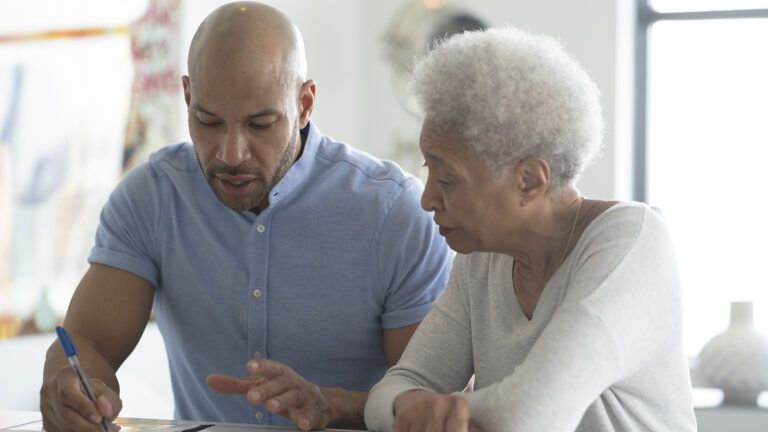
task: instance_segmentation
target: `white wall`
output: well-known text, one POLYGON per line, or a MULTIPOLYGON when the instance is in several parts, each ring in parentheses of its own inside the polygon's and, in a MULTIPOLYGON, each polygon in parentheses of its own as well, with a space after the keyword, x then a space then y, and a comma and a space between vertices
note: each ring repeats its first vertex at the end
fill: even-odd
MULTIPOLYGON (((583 176, 579 184, 581 192, 593 198, 629 198, 616 192, 615 151, 615 124, 616 72, 617 8, 615 0, 586 0, 582 1, 554 0, 477 0, 465 3, 494 25, 510 24, 529 31, 548 34, 559 38, 593 78, 602 92, 606 129, 604 150, 600 158, 583 176)), ((380 41, 381 35, 397 8, 405 2, 370 2, 366 16, 370 33, 365 35, 370 51, 364 54, 366 80, 379 85, 371 85, 365 89, 364 98, 376 102, 371 112, 374 116, 366 118, 365 127, 370 135, 371 150, 385 154, 393 139, 410 133, 415 141, 418 136, 418 124, 413 128, 411 119, 407 117, 393 96, 389 86, 390 70, 383 60, 384 54, 380 41)))
MULTIPOLYGON (((383 36, 395 14, 406 1, 324 0, 265 0, 292 18, 303 33, 308 59, 309 77, 317 81, 318 97, 313 119, 323 132, 381 157, 395 158, 397 142, 411 142, 416 147, 420 122, 404 110, 393 94, 391 67, 386 63, 383 36)), ((621 81, 617 77, 617 42, 622 40, 618 23, 617 1, 611 0, 485 0, 463 1, 453 0, 451 4, 465 4, 495 25, 508 23, 531 31, 545 33, 558 37, 595 80, 602 93, 606 129, 604 149, 599 159, 583 176, 579 184, 581 192, 595 199, 629 198, 627 182, 630 176, 624 165, 617 171, 616 158, 627 157, 626 152, 617 152, 616 115, 617 96, 627 96, 616 89, 621 81)), ((198 24, 212 9, 225 2, 218 0, 202 0, 185 2, 182 46, 186 48, 198 24)), ((419 169, 414 161, 401 161, 407 170, 415 172, 419 169)), ((621 146, 628 147, 627 134, 622 136, 621 146)), ((633 0, 618 0, 619 4, 631 4, 633 0)))

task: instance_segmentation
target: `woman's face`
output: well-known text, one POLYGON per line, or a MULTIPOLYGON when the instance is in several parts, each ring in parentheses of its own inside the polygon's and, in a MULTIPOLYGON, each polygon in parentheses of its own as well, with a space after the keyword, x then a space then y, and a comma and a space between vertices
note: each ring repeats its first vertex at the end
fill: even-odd
POLYGON ((420 147, 429 173, 421 201, 422 208, 427 211, 434 211, 434 220, 440 226, 439 231, 453 250, 465 254, 477 251, 489 251, 497 252, 503 250, 502 240, 513 225, 515 197, 514 174, 507 175, 497 178, 481 159, 463 146, 456 135, 433 127, 426 122, 421 130, 420 147))

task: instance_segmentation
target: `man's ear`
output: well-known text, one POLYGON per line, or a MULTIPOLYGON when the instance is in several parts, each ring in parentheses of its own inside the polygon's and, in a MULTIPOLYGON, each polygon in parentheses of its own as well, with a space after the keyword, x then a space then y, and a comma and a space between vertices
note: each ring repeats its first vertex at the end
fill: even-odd
POLYGON ((299 124, 302 129, 308 124, 312 110, 313 110, 316 92, 316 85, 314 81, 310 79, 302 84, 299 94, 299 124))
POLYGON ((549 166, 547 162, 539 158, 532 157, 521 160, 515 168, 515 176, 516 184, 521 200, 521 206, 524 206, 539 197, 545 194, 549 190, 551 179, 551 174, 549 166))
POLYGON ((189 76, 185 75, 182 76, 182 81, 184 96, 185 101, 188 108, 189 108, 191 99, 190 86, 189 76))

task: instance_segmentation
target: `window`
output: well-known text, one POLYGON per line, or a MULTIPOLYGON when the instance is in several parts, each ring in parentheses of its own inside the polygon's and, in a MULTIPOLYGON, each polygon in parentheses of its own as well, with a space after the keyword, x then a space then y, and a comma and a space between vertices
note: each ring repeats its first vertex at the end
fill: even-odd
POLYGON ((764 173, 768 164, 768 1, 684 0, 640 0, 637 45, 638 82, 636 120, 637 130, 634 198, 660 208, 674 236, 681 270, 685 319, 685 343, 688 356, 695 356, 709 339, 728 326, 730 301, 752 301, 755 305, 755 324, 760 331, 768 333, 768 178, 764 173))

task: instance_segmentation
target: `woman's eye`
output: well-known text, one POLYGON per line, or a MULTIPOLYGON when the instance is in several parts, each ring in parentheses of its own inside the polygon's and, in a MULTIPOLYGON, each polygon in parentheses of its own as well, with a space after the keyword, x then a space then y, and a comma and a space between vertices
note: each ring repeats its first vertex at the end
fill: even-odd
POLYGON ((442 187, 443 188, 447 188, 450 186, 451 182, 443 180, 437 180, 438 185, 442 187))

